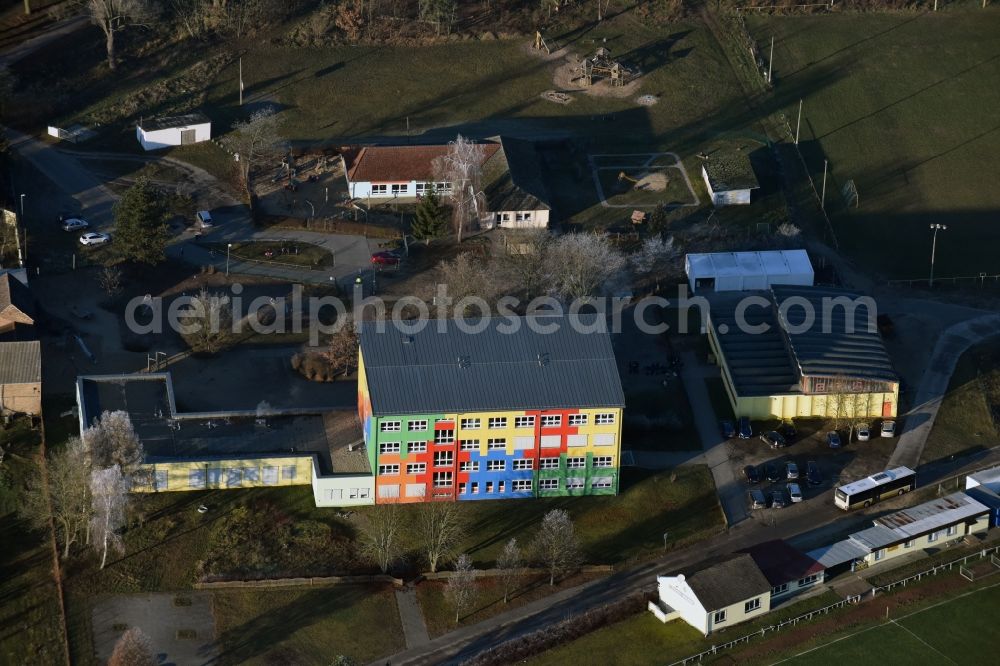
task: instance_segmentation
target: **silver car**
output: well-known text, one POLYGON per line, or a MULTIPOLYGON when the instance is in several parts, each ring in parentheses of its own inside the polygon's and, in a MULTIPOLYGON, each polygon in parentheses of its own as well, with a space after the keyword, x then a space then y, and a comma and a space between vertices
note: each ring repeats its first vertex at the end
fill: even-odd
POLYGON ((888 421, 883 421, 880 434, 881 437, 890 438, 894 437, 895 433, 895 422, 891 420, 886 420, 888 421))
POLYGON ((75 231, 89 228, 89 224, 85 219, 72 217, 65 219, 62 223, 62 229, 65 231, 75 231))
POLYGON ((796 483, 788 483, 786 487, 787 491, 792 503, 796 503, 801 502, 803 498, 800 486, 796 483))
POLYGON ((87 232, 89 233, 82 234, 78 241, 84 246, 99 245, 103 245, 108 243, 112 240, 109 234, 97 232, 87 232))

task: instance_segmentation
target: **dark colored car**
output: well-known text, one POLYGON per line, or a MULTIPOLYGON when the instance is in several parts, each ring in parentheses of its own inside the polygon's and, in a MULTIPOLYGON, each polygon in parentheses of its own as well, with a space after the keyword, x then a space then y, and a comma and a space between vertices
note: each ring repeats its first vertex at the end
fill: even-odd
POLYGON ((776 464, 772 462, 769 462, 764 465, 765 470, 764 475, 769 482, 776 483, 783 480, 783 476, 782 472, 776 464))
POLYGON ((781 489, 776 489, 771 492, 771 508, 785 508, 790 502, 790 501, 785 490, 781 489))
POLYGON ((750 439, 753 434, 752 428, 748 417, 741 417, 738 422, 738 435, 740 439, 750 439))
POLYGON ((797 464, 793 461, 788 461, 786 464, 786 476, 788 480, 797 480, 799 477, 799 470, 797 464))
POLYGON ((827 439, 829 448, 841 448, 841 439, 839 433, 835 431, 831 431, 827 433, 827 439))
POLYGON ((750 500, 750 505, 752 509, 760 509, 767 508, 767 497, 762 490, 754 488, 749 491, 748 495, 750 500))
POLYGON ((733 422, 729 420, 722 420, 721 423, 721 432, 724 439, 733 439, 736 435, 736 431, 733 422))
POLYGON ((791 443, 797 436, 797 431, 793 424, 789 423, 785 423, 780 426, 779 431, 784 437, 787 443, 791 443))
POLYGON ((822 482, 822 478, 817 463, 814 461, 808 461, 806 465, 806 478, 809 485, 820 485, 822 482))
POLYGON ((781 448, 787 446, 787 443, 784 437, 776 431, 769 431, 760 435, 760 439, 773 448, 781 448))
POLYGON ((756 466, 749 465, 744 467, 742 471, 745 479, 749 484, 758 484, 761 480, 761 474, 756 466))

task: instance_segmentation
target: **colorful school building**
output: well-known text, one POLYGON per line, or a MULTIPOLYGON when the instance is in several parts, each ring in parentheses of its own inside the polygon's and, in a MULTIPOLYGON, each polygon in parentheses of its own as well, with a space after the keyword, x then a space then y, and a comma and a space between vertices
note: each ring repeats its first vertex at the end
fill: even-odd
POLYGON ((358 407, 366 448, 375 479, 376 503, 525 498, 576 495, 612 495, 618 492, 624 397, 614 353, 602 319, 579 317, 580 326, 571 326, 571 318, 541 317, 473 321, 431 320, 419 332, 405 333, 382 322, 365 322, 360 337, 358 407))

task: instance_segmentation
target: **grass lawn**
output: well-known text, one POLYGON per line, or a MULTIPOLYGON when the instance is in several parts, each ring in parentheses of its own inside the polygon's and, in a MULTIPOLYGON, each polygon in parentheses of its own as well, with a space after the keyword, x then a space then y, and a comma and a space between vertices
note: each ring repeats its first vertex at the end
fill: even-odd
POLYGON ((971 5, 942 12, 784 16, 748 16, 748 25, 761 46, 775 38, 774 66, 775 90, 769 101, 771 111, 783 110, 794 127, 799 99, 804 99, 800 146, 817 183, 822 177, 824 158, 831 162, 826 204, 834 213, 834 225, 841 245, 861 263, 888 277, 908 278, 923 275, 932 244, 927 224, 938 221, 949 226, 937 246, 937 274, 942 277, 1000 273, 1000 258, 994 250, 1000 238, 994 212, 1000 207, 1000 190, 991 183, 1000 161, 1000 129, 994 111, 1000 104, 1000 59, 995 36, 1000 28, 1000 8, 971 5), (861 207, 846 211, 840 192, 848 178, 855 181, 861 207))
POLYGON ((548 651, 527 662, 534 666, 555 665, 571 663, 597 663, 611 665, 648 664, 652 663, 667 664, 710 648, 715 644, 751 633, 755 630, 839 601, 839 597, 830 591, 820 595, 784 607, 756 621, 740 624, 706 638, 697 630, 680 620, 664 624, 648 612, 643 612, 629 619, 600 629, 573 642, 548 651))
POLYGON ((65 660, 57 587, 52 572, 52 554, 48 533, 29 531, 27 526, 15 513, 20 488, 34 466, 39 444, 38 432, 31 430, 26 420, 20 419, 0 432, 0 445, 6 452, 0 469, 0 581, 0 663, 9 664, 21 663, 58 664, 65 660))
POLYGON ((613 206, 633 206, 641 208, 652 208, 660 205, 675 206, 696 203, 694 193, 689 189, 680 168, 670 166, 660 167, 639 167, 631 169, 607 168, 599 168, 597 172, 603 194, 608 203, 613 206), (622 173, 626 176, 625 180, 619 177, 622 173), (652 186, 647 184, 653 182, 652 186))
POLYGON ((471 533, 462 549, 471 555, 479 568, 492 567, 503 545, 514 536, 525 547, 532 540, 544 514, 551 509, 560 508, 570 511, 588 563, 611 564, 662 553, 664 531, 669 531, 672 547, 704 538, 722 529, 722 519, 712 478, 707 468, 702 466, 683 466, 672 472, 653 473, 648 471, 627 469, 622 473, 621 496, 546 498, 524 501, 513 500, 468 502, 471 533), (674 472, 677 480, 670 481, 674 472))
MULTIPOLYGON (((230 251, 233 258, 237 259, 293 265, 319 269, 332 266, 334 261, 333 254, 320 246, 308 243, 289 241, 249 241, 245 242, 233 243, 230 251)), ((224 243, 205 243, 207 247, 213 248, 220 252, 224 252, 228 249, 224 243)))
POLYGON ((999 438, 994 412, 1000 404, 1000 342, 990 342, 971 348, 960 357, 923 452, 921 463, 971 452, 990 446, 999 438))
POLYGON ((215 593, 213 603, 217 637, 220 642, 220 664, 268 664, 285 663, 326 665, 332 663, 337 655, 349 656, 356 663, 365 663, 405 648, 403 634, 392 589, 344 585, 335 587, 270 590, 228 590, 215 593))

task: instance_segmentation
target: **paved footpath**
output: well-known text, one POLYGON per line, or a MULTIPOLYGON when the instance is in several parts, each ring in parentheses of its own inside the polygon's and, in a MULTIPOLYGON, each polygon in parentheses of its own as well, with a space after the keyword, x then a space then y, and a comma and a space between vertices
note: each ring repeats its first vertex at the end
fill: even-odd
POLYGON ((396 589, 395 593, 399 614, 407 648, 414 648, 425 645, 430 641, 424 617, 416 597, 415 587, 408 585, 401 589, 396 589))
POLYGON ((1000 314, 991 314, 958 323, 945 330, 936 343, 933 354, 924 372, 917 390, 914 405, 905 415, 902 433, 888 463, 889 468, 904 466, 916 469, 944 396, 947 392, 950 380, 960 356, 973 345, 993 337, 1000 336, 1000 314))

